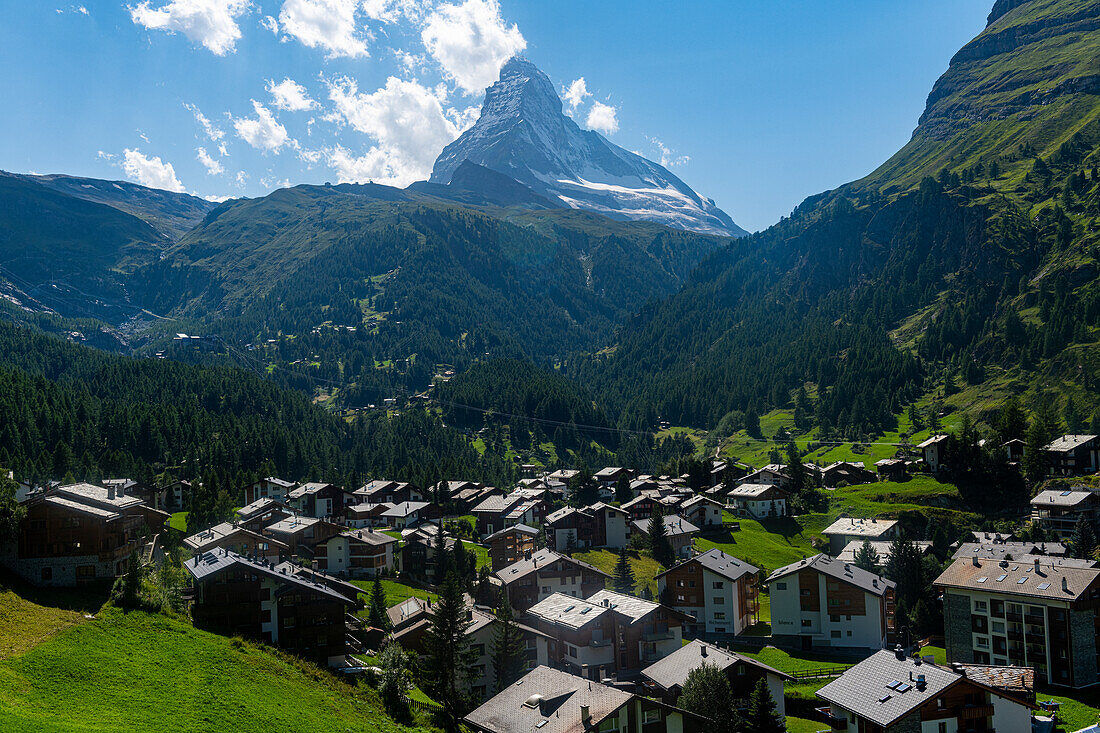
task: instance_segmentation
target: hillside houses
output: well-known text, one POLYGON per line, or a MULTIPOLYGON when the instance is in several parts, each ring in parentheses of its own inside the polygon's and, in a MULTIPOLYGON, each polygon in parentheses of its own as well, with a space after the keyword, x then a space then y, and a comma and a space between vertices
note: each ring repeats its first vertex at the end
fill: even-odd
MULTIPOLYGON (((694 537, 700 533, 699 528, 692 524, 680 515, 662 516, 662 521, 664 525, 667 538, 674 554, 678 557, 685 558, 691 556, 694 537)), ((649 536, 650 520, 634 521, 631 526, 631 532, 646 540, 649 536)))
POLYGON ((317 569, 323 572, 357 578, 373 577, 380 574, 393 572, 395 568, 395 550, 399 540, 382 532, 367 529, 340 533, 316 544, 313 549, 317 569))
POLYGON ((299 486, 290 491, 287 495, 287 501, 300 515, 321 519, 342 519, 346 516, 345 507, 355 502, 352 494, 336 484, 311 482, 299 486))
POLYGON ((657 575, 658 595, 662 602, 691 617, 692 621, 687 625, 692 634, 738 635, 758 620, 759 603, 758 598, 759 569, 717 549, 711 549, 682 562, 657 575))
POLYGON ((738 515, 750 517, 757 520, 787 516, 788 510, 789 493, 775 484, 753 483, 746 483, 735 487, 726 494, 727 505, 738 515))
POLYGON ((492 571, 495 571, 524 559, 534 553, 537 549, 538 538, 540 533, 538 529, 521 524, 517 524, 507 528, 500 530, 489 536, 484 540, 489 547, 489 554, 492 571))
POLYGON ((576 598, 585 598, 602 589, 609 576, 592 565, 548 549, 541 549, 519 561, 494 572, 494 576, 498 579, 506 591, 510 603, 516 611, 523 612, 556 592, 576 598))
POLYGON ((525 524, 531 526, 538 526, 542 524, 544 513, 544 503, 542 499, 534 498, 524 490, 517 490, 505 496, 496 495, 490 496, 471 509, 471 513, 476 519, 476 531, 483 536, 490 535, 499 530, 515 524, 525 524))
POLYGON ((262 557, 271 559, 278 558, 290 549, 288 544, 235 524, 224 522, 183 539, 183 545, 195 555, 218 549, 227 549, 241 555, 262 557))
POLYGON ((1083 518, 1090 522, 1095 526, 1100 518, 1100 495, 1090 490, 1065 490, 1049 489, 1040 492, 1030 500, 1031 512, 1031 520, 1048 532, 1061 540, 1065 540, 1072 536, 1078 521, 1083 518))
POLYGON ((841 517, 821 532, 829 541, 829 554, 834 557, 838 556, 850 542, 867 540, 876 541, 885 541, 895 539, 897 530, 897 520, 867 519, 848 517, 841 517))

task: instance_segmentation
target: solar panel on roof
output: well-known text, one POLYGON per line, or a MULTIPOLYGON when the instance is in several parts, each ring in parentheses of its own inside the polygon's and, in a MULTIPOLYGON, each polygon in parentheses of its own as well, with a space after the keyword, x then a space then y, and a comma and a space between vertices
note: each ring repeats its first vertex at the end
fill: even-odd
POLYGON ((903 683, 896 689, 900 693, 904 693, 912 689, 911 685, 907 683, 903 683))
POLYGON ((1049 588, 1051 584, 1047 582, 1043 582, 1045 583, 1041 583, 1038 587, 1039 590, 1045 590, 1049 588))
POLYGON ((1064 497, 1069 496, 1072 492, 1069 490, 1063 490, 1060 495, 1064 497))
POLYGON ((1025 577, 1021 578, 1017 581, 1017 584, 1023 584, 1026 582, 1027 578, 1025 577))
POLYGON ((996 578, 997 582, 1001 582, 1005 580, 1007 578, 1007 574, 1003 574, 999 576, 996 578))
POLYGON ((977 582, 979 583, 983 583, 987 582, 988 578, 988 577, 983 576, 983 577, 978 578, 977 582))
POLYGON ((900 681, 895 679, 890 682, 887 686, 887 687, 891 689, 895 689, 902 684, 900 681))

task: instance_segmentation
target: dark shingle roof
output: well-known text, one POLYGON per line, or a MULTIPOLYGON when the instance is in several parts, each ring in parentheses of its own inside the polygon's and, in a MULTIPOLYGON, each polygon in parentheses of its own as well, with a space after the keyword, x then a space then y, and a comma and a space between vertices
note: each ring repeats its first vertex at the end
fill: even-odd
POLYGON ((270 563, 250 559, 228 550, 213 550, 196 556, 184 562, 185 569, 198 580, 215 575, 237 565, 245 566, 252 571, 272 577, 282 582, 296 585, 309 591, 348 604, 353 603, 348 598, 321 583, 312 582, 307 576, 290 572, 281 566, 277 567, 270 563))
POLYGON ((730 580, 735 581, 747 574, 754 574, 759 572, 759 568, 725 553, 715 547, 661 573, 657 577, 663 575, 688 563, 697 563, 706 569, 730 580))
POLYGON ((1021 561, 1004 561, 960 558, 954 561, 935 581, 936 586, 980 591, 984 593, 1014 595, 1068 601, 1076 600, 1100 578, 1100 569, 1069 566, 1055 563, 1058 559, 1032 555, 1021 561), (1039 562, 1039 572, 1035 570, 1035 562, 1039 562))
POLYGON ((791 676, 751 658, 732 651, 721 649, 715 646, 699 640, 693 640, 688 644, 642 670, 641 674, 654 682, 665 690, 682 687, 690 672, 705 663, 716 666, 723 671, 739 663, 762 669, 785 680, 794 680, 791 676))
POLYGON ((776 570, 764 582, 769 583, 780 578, 804 569, 812 569, 834 578, 853 585, 873 594, 881 596, 889 589, 894 588, 895 583, 876 574, 862 569, 850 563, 846 563, 823 554, 819 554, 811 558, 796 562, 776 570))
POLYGON ((544 568, 558 561, 562 561, 582 567, 587 570, 607 577, 611 577, 594 566, 579 560, 564 555, 548 549, 542 549, 532 554, 530 559, 524 559, 503 568, 494 574, 506 585, 516 581, 539 569, 544 568))

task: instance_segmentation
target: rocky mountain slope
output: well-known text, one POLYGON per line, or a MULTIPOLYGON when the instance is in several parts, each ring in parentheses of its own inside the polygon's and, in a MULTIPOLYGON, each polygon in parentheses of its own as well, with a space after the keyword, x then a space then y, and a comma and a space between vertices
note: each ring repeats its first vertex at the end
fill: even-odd
POLYGON ((442 151, 433 168, 431 183, 449 183, 462 163, 469 160, 517 180, 541 196, 568 207, 592 210, 615 219, 654 221, 669 226, 713 235, 742 236, 746 234, 728 215, 663 167, 615 145, 595 131, 583 130, 562 111, 562 103, 548 77, 527 60, 516 57, 502 67, 499 80, 487 90, 479 121, 442 151))

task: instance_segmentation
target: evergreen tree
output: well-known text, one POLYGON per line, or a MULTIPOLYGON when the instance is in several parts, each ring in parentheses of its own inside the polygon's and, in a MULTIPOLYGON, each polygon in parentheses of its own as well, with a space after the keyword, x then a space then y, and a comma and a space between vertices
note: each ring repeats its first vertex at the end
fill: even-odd
POLYGON ((620 548, 619 555, 615 568, 613 578, 613 589, 617 592, 632 595, 636 584, 636 580, 629 562, 626 547, 620 548))
POLYGON ((865 540, 860 548, 857 552, 854 559, 854 564, 858 567, 869 572, 878 573, 879 569, 880 558, 877 552, 871 544, 869 540, 865 540))
POLYGON ((786 468, 790 481, 789 485, 793 493, 798 494, 807 487, 807 471, 801 460, 797 446, 795 442, 791 440, 787 447, 787 464, 786 468))
POLYGON ((999 443, 1003 444, 1008 441, 1014 439, 1024 439, 1027 433, 1027 417, 1017 397, 1013 396, 1003 405, 998 416, 996 429, 999 443))
POLYGON ((1041 480, 1047 473, 1049 461, 1046 446, 1050 444, 1051 437, 1043 423, 1038 419, 1034 418, 1028 428, 1023 457, 1021 463, 1025 476, 1029 481, 1036 482, 1041 480))
POLYGON ((1097 541, 1095 532, 1091 523, 1086 517, 1082 515, 1077 522, 1069 543, 1074 557, 1091 560, 1096 550, 1097 541))
POLYGON ((434 538, 434 543, 433 552, 435 563, 435 581, 436 585, 441 585, 446 577, 451 565, 451 557, 446 548, 446 540, 441 521, 437 525, 437 531, 434 538))
POLYGON ((16 501, 18 486, 16 481, 8 477, 7 472, 0 470, 0 546, 4 545, 18 533, 19 526, 26 514, 26 507, 16 501))
POLYGON ((786 727, 778 714, 776 703, 769 690, 766 677, 761 677, 758 681, 750 695, 745 720, 744 733, 785 733, 786 727))
POLYGON ((750 406, 745 414, 745 431, 752 437, 759 439, 763 437, 758 414, 754 406, 750 406))
POLYGON ((391 624, 387 612, 388 607, 384 588, 382 584, 380 575, 376 575, 373 583, 369 601, 368 620, 368 624, 375 628, 387 631, 391 628, 391 624))
POLYGON ((565 554, 571 557, 578 549, 578 548, 574 531, 571 529, 567 531, 566 540, 564 551, 565 554))
POLYGON ((621 504, 629 501, 633 498, 633 494, 630 488, 630 482, 628 477, 625 474, 619 478, 616 484, 615 495, 615 501, 621 504))
POLYGON ((899 608, 904 604, 905 609, 913 609, 920 598, 928 596, 931 592, 930 582, 925 571, 923 557, 919 548, 916 544, 904 537, 899 537, 892 542, 889 555, 885 563, 884 572, 885 576, 897 584, 896 591, 899 608))
POLYGON ((388 712, 394 717, 400 720, 410 719, 407 694, 412 688, 408 659, 404 650, 397 642, 390 641, 383 648, 378 660, 380 670, 378 691, 388 712))
POLYGON ((466 690, 476 658, 467 633, 470 623, 462 589, 453 572, 447 575, 441 587, 439 596, 424 643, 427 654, 424 681, 430 695, 442 705, 442 712, 450 731, 458 730, 458 721, 467 711, 469 702, 466 690))
POLYGON ((655 502, 653 512, 648 524, 649 545, 653 558, 664 567, 671 567, 674 561, 674 555, 664 521, 663 507, 659 502, 655 502))
POLYGON ((496 612, 497 626, 493 640, 492 655, 495 685, 498 692, 514 682, 522 675, 524 643, 521 633, 516 625, 506 592, 502 588, 496 612))
POLYGON ((677 700, 677 707, 707 718, 712 722, 706 729, 712 733, 734 733, 740 729, 741 722, 734 707, 732 691, 726 673, 716 665, 705 662, 702 665, 690 671, 683 685, 681 694, 677 700))

